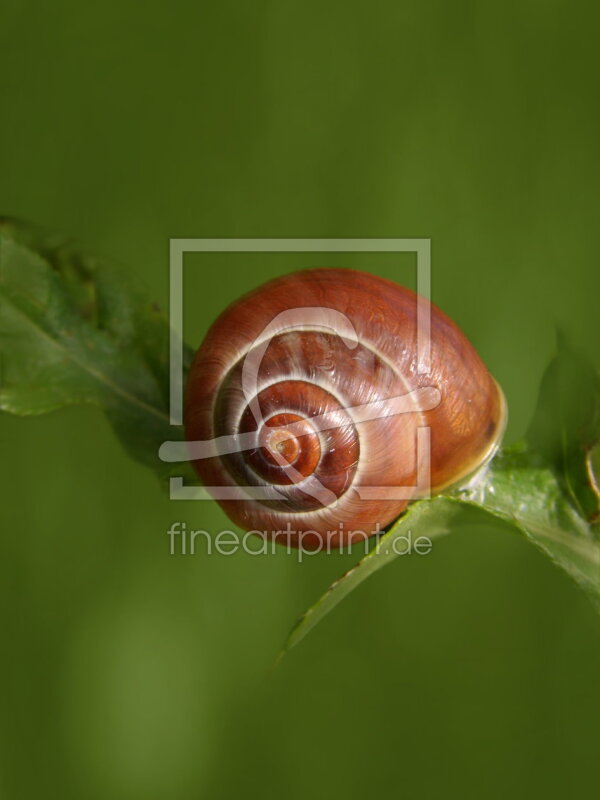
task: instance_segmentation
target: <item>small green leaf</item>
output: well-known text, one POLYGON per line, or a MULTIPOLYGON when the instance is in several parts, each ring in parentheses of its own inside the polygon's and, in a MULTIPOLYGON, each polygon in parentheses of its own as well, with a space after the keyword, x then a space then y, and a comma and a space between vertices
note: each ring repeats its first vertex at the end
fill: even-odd
POLYGON ((68 244, 15 221, 0 219, 0 409, 18 415, 42 414, 70 404, 91 403, 102 408, 130 454, 165 478, 183 469, 160 462, 157 454, 160 444, 165 440, 183 437, 183 431, 170 426, 168 411, 169 374, 168 369, 169 331, 167 321, 155 304, 148 302, 126 274, 112 265, 83 254, 68 244))
POLYGON ((542 456, 527 449, 524 444, 518 444, 499 453, 485 472, 476 478, 471 485, 458 492, 460 499, 477 505, 491 515, 510 523, 570 575, 588 595, 600 611, 600 544, 588 522, 582 518, 564 490, 561 481, 542 456))
POLYGON ((501 520, 526 537, 572 577, 600 610, 600 546, 586 521, 582 519, 563 492, 558 479, 540 455, 529 452, 522 443, 499 453, 490 465, 473 478, 468 485, 452 494, 414 503, 361 561, 330 586, 326 592, 300 619, 290 633, 283 652, 296 644, 346 596, 369 576, 402 554, 395 543, 410 532, 412 540, 421 535, 436 539, 452 530, 454 518, 462 511, 470 509, 501 520))
POLYGON ((426 536, 430 539, 437 538, 450 532, 452 519, 461 509, 461 502, 443 495, 430 500, 414 503, 393 526, 357 564, 332 584, 326 592, 298 621, 292 630, 285 645, 284 652, 296 644, 342 600, 361 583, 377 571, 391 562, 403 552, 403 539, 410 534, 412 542, 421 536, 426 536))

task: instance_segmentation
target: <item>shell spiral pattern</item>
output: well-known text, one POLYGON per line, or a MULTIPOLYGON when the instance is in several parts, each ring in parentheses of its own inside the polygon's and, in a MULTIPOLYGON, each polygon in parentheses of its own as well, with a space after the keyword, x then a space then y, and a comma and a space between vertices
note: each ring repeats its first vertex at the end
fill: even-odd
POLYGON ((273 280, 235 302, 214 323, 195 356, 186 387, 185 408, 186 438, 192 442, 213 442, 211 455, 192 461, 203 483, 213 491, 229 517, 242 528, 308 548, 337 547, 379 531, 399 515, 411 499, 443 488, 469 475, 494 452, 504 427, 505 405, 502 392, 463 333, 443 312, 431 305, 428 340, 430 368, 426 373, 419 369, 417 346, 417 294, 377 276, 346 269, 305 270, 273 280), (426 483, 421 480, 420 447, 425 449, 426 483))

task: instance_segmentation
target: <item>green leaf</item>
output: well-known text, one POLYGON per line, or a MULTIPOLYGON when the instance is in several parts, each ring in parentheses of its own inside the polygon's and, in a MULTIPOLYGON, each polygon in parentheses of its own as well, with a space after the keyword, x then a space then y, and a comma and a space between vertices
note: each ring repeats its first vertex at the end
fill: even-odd
POLYGON ((450 532, 454 518, 460 509, 472 509, 502 521, 523 535, 569 575, 586 593, 600 612, 600 540, 595 524, 599 518, 600 430, 600 381, 597 373, 585 358, 569 346, 564 336, 558 336, 557 354, 547 370, 542 381, 537 408, 525 442, 503 450, 466 485, 446 495, 414 503, 362 560, 332 585, 326 592, 301 618, 293 629, 285 645, 284 652, 298 642, 346 596, 369 576, 399 556, 395 543, 410 531, 413 538, 423 535, 432 538, 450 532))
POLYGON ((323 596, 301 617, 292 630, 284 647, 284 653, 297 643, 343 599, 369 576, 401 555, 403 549, 396 544, 410 533, 413 542, 420 536, 436 538, 451 532, 455 517, 466 510, 477 511, 504 522, 523 535, 570 575, 600 609, 600 546, 587 522, 582 519, 563 492, 557 477, 540 455, 530 452, 521 444, 499 453, 490 465, 472 479, 469 484, 452 495, 444 495, 414 503, 361 561, 330 586, 323 596))
POLYGON ((290 633, 285 645, 282 655, 297 643, 355 588, 374 573, 401 555, 405 546, 405 538, 410 533, 412 541, 423 535, 430 539, 437 538, 450 532, 453 517, 460 511, 461 502, 445 496, 440 496, 430 500, 417 502, 410 506, 404 514, 387 533, 380 537, 373 548, 352 568, 331 585, 326 592, 298 621, 290 633))
POLYGON ((183 438, 183 430, 170 426, 168 411, 169 376, 168 367, 169 331, 167 321, 156 305, 148 301, 124 271, 80 252, 68 243, 12 220, 0 220, 0 409, 18 415, 42 414, 71 404, 93 403, 105 411, 114 429, 131 455, 157 472, 162 479, 182 472, 182 467, 165 464, 158 459, 158 449, 163 440, 183 438))
POLYGON ((561 480, 540 454, 530 451, 525 444, 518 444, 499 453, 485 472, 474 480, 472 484, 458 492, 458 497, 462 500, 479 506, 489 514, 510 523, 570 575, 600 609, 600 543, 588 522, 580 516, 569 495, 565 494, 561 480))

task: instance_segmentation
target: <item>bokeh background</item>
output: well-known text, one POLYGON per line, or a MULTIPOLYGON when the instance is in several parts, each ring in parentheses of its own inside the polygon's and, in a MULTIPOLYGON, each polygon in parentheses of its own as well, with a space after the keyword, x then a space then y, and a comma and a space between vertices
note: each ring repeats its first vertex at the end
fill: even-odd
MULTIPOLYGON (((213 503, 169 503, 151 474, 127 458, 97 410, 81 407, 30 420, 0 416, 0 581, 2 648, 0 663, 0 796, 4 798, 212 798, 530 798, 587 797, 598 788, 600 621, 574 584, 517 535, 467 519, 427 557, 402 557, 356 591, 273 672, 272 663, 292 621, 350 563, 345 556, 315 557, 300 564, 283 553, 271 557, 169 556, 166 529, 176 520, 217 531, 230 525, 213 503)), ((596 5, 590 2, 330 2, 278 0, 247 2, 102 2, 0 0, 0 211, 73 235, 91 251, 115 258, 140 275, 157 301, 167 304, 169 237, 432 237, 433 299, 462 326, 506 391, 511 411, 508 441, 523 435, 559 323, 577 344, 598 353, 598 187, 600 127, 596 5)), ((186 330, 194 344, 225 303, 272 275, 313 263, 359 266, 412 284, 411 262, 384 258, 196 257, 186 272, 186 330)))

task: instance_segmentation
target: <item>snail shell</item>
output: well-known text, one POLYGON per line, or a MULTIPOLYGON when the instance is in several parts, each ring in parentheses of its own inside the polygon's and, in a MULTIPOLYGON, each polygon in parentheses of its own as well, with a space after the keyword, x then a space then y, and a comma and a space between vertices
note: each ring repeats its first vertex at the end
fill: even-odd
POLYGON ((493 455, 503 432, 507 410, 502 392, 463 333, 445 314, 431 304, 428 373, 419 368, 416 293, 382 278, 348 269, 316 269, 290 274, 267 283, 235 302, 215 321, 196 354, 186 386, 184 424, 196 472, 232 520, 242 528, 308 548, 337 547, 379 531, 399 515, 410 500, 440 490, 467 477, 493 455), (195 458, 193 443, 214 443, 207 457, 195 458), (420 481, 419 444, 425 449, 426 484, 420 481))

